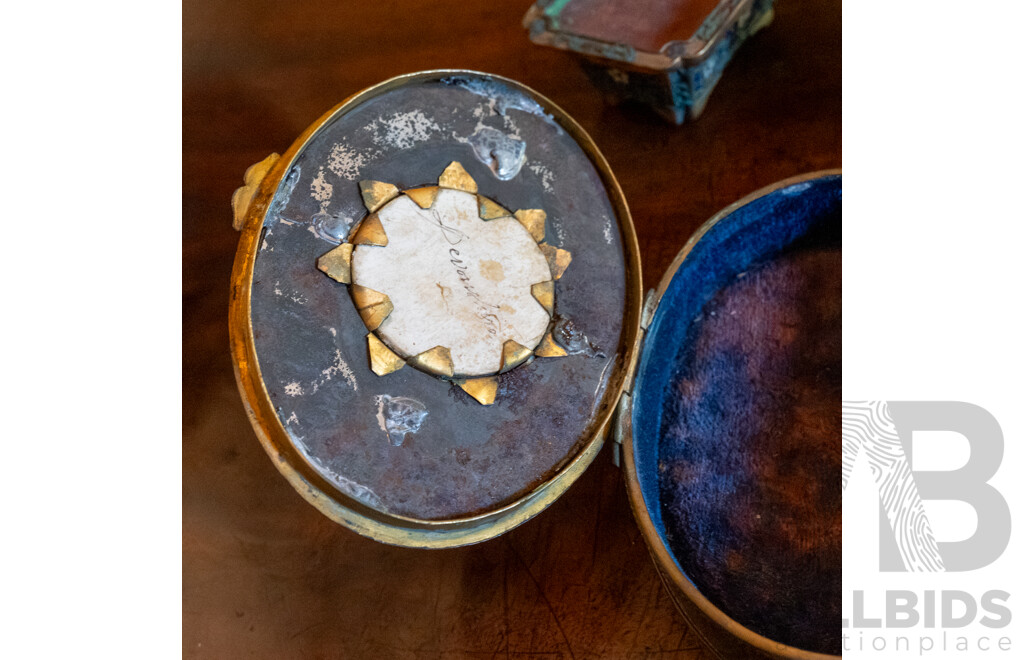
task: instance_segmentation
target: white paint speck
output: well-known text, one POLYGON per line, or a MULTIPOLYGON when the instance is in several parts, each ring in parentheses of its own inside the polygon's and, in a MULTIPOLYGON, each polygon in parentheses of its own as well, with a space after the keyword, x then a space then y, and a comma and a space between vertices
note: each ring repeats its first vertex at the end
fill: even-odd
POLYGON ((364 130, 372 131, 375 144, 402 149, 407 149, 418 143, 426 141, 442 131, 441 127, 418 109, 402 113, 396 113, 386 117, 383 116, 366 126, 364 130))
POLYGON ((335 375, 341 375, 348 383, 354 391, 358 391, 358 385, 353 372, 349 366, 344 360, 340 349, 335 349, 332 363, 321 372, 321 377, 312 384, 314 393, 335 375))
POLYGON ((299 425, 299 420, 294 410, 289 417, 285 421, 286 424, 290 426, 291 424, 299 425))
POLYGON ((607 244, 611 245, 613 240, 612 229, 610 218, 606 216, 602 219, 604 219, 603 231, 603 235, 607 244))
POLYGON ((554 189, 553 185, 555 178, 549 168, 539 163, 532 163, 527 166, 534 174, 540 178, 540 182, 545 192, 552 193, 554 189))
POLYGON ((556 240, 558 245, 565 246, 565 240, 564 231, 560 223, 556 220, 552 220, 547 226, 554 232, 556 240))
POLYGON ((320 211, 325 214, 333 193, 333 185, 325 179, 324 169, 321 166, 315 179, 311 182, 310 187, 312 198, 320 203, 320 211))
POLYGON ((330 327, 329 330, 332 336, 335 337, 337 336, 337 331, 334 327, 330 327))
POLYGON ((361 169, 371 160, 372 156, 355 150, 343 142, 339 142, 333 146, 329 155, 327 166, 329 170, 339 177, 353 181, 360 179, 361 169))
POLYGON ((284 389, 285 393, 290 396, 294 397, 303 395, 304 391, 300 383, 296 381, 287 384, 284 389))
POLYGON ((384 395, 377 395, 374 397, 377 404, 377 410, 376 417, 380 430, 384 432, 387 436, 388 432, 384 415, 385 397, 384 395))
POLYGON ((280 287, 280 281, 275 282, 273 291, 275 295, 288 298, 288 299, 297 304, 303 305, 307 303, 308 299, 300 293, 294 293, 286 294, 280 287))

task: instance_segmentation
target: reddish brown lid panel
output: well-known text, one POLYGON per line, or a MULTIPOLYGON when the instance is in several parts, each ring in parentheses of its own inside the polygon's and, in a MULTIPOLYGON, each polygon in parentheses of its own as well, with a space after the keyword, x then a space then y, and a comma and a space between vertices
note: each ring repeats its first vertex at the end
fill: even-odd
MULTIPOLYGON (((614 208, 591 158, 536 100, 520 89, 492 79, 470 75, 416 80, 388 90, 332 118, 297 154, 268 209, 252 275, 251 316, 255 351, 270 400, 291 441, 314 469, 341 492, 381 512, 425 520, 445 520, 489 512, 528 494, 571 460, 594 434, 594 412, 607 403, 606 386, 622 347, 626 283, 622 234, 614 208), (359 186, 362 181, 378 181, 405 192, 438 185, 439 177, 463 197, 471 180, 479 189, 481 218, 519 210, 545 210, 543 245, 555 270, 554 245, 572 255, 568 268, 533 293, 544 310, 551 289, 554 302, 549 330, 565 357, 539 357, 498 375, 493 405, 482 405, 456 384, 434 376, 445 355, 436 352, 381 376, 371 370, 367 318, 377 322, 389 312, 379 296, 327 276, 316 266, 319 258, 349 240, 357 253, 383 244, 381 231, 398 218, 415 218, 417 209, 389 216, 384 211, 392 188, 359 186), (353 241, 351 230, 363 220, 367 228, 353 241), (374 203, 382 209, 378 218, 365 220, 374 203)), ((537 216, 526 213, 520 220, 537 238, 537 216)), ((432 200, 430 191, 407 195, 421 206, 432 200)), ((381 359, 378 373, 401 365, 381 359)), ((400 343, 384 332, 379 346, 400 343)), ((501 359, 511 361, 521 357, 512 347, 501 359)))
POLYGON ((568 0, 568 2, 553 2, 544 12, 558 21, 558 31, 587 37, 605 42, 626 44, 645 52, 657 52, 669 41, 684 41, 692 37, 720 2, 720 0, 634 0, 630 2, 621 2, 617 0, 568 0))

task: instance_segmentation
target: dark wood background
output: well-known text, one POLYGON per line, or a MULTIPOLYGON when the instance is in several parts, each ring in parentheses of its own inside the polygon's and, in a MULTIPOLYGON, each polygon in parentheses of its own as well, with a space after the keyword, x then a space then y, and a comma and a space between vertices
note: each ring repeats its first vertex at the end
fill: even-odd
POLYGON ((675 128, 640 109, 607 107, 569 54, 532 45, 520 23, 530 1, 482 2, 372 0, 368 2, 185 0, 183 18, 183 649, 187 658, 418 658, 503 657, 705 658, 703 652, 663 590, 631 514, 621 476, 606 447, 588 472, 549 510, 504 537, 472 547, 443 551, 416 551, 383 546, 337 526, 303 501, 277 472, 258 443, 243 410, 232 375, 227 336, 228 282, 238 236, 231 228, 230 197, 247 167, 273 151, 283 152, 307 125, 350 94, 394 75, 431 68, 465 68, 501 74, 523 82, 554 100, 589 132, 608 159, 625 192, 639 236, 646 288, 655 286, 668 264, 699 224, 726 205, 759 188, 788 176, 841 165, 841 3, 824 0, 779 0, 775 22, 748 42, 729 66, 700 120, 675 128))

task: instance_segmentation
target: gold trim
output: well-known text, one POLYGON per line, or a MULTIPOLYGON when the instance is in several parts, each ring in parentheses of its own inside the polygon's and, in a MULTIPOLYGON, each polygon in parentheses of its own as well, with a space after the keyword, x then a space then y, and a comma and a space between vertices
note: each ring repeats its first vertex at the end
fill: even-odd
POLYGON ((557 105, 524 84, 499 76, 467 70, 432 70, 395 77, 350 96, 311 124, 293 143, 260 184, 246 215, 232 274, 229 325, 233 365, 241 397, 257 437, 277 469, 303 498, 333 521, 361 535, 392 545, 423 548, 451 548, 480 542, 499 536, 537 515, 562 495, 594 460, 603 445, 624 386, 626 376, 637 358, 642 298, 642 275, 637 237, 622 191, 603 155, 583 129, 557 105), (326 126, 368 101, 397 88, 422 82, 437 82, 453 76, 472 76, 499 82, 534 97, 556 123, 574 139, 594 165, 605 187, 622 231, 626 280, 623 332, 602 398, 597 402, 590 426, 581 436, 580 451, 536 489, 500 507, 480 514, 442 520, 424 520, 376 510, 344 493, 296 449, 277 412, 264 383, 254 343, 252 321, 252 277, 268 206, 300 153, 326 126))
POLYGON ((500 373, 504 373, 520 365, 533 355, 532 350, 512 340, 506 340, 503 345, 500 373))
POLYGON ((405 366, 405 361, 398 355, 392 351, 374 334, 370 331, 367 335, 369 357, 371 370, 378 376, 383 376, 395 372, 405 366))
POLYGON ((344 243, 317 258, 316 265, 318 269, 328 275, 331 279, 344 284, 351 284, 351 261, 353 245, 349 243, 344 243))
POLYGON ((379 217, 376 213, 372 213, 361 221, 355 230, 351 240, 352 244, 357 245, 386 246, 388 243, 388 239, 379 217))
POLYGON ((454 377, 454 367, 449 349, 443 346, 437 346, 429 350, 421 353, 408 359, 407 363, 420 370, 433 374, 450 378, 454 377))
POLYGON ((520 209, 515 212, 515 217, 529 232, 535 241, 539 243, 544 240, 546 232, 546 212, 541 209, 520 209))
POLYGON ((404 194, 413 200, 420 208, 427 209, 432 206, 437 196, 440 189, 438 186, 428 186, 404 191, 404 194))
POLYGON ((243 175, 244 185, 234 191, 231 200, 233 215, 232 227, 237 231, 241 231, 252 201, 258 191, 262 181, 280 158, 280 154, 272 153, 261 161, 250 166, 243 175))
POLYGON ((399 189, 394 185, 390 183, 368 180, 358 182, 363 202, 367 209, 371 213, 376 212, 388 202, 397 197, 400 193, 399 189))
POLYGON ((531 294, 544 309, 548 312, 549 316, 553 315, 554 311, 554 285, 553 281, 547 281, 534 284, 531 287, 531 294))
POLYGON ((485 220, 489 220, 511 216, 510 212, 495 202, 481 195, 477 195, 478 201, 478 214, 481 219, 485 220))
POLYGON ((440 187, 464 191, 473 194, 478 193, 478 187, 476 181, 468 174, 459 161, 452 161, 443 172, 439 178, 438 182, 440 187))
POLYGON ((561 249, 546 243, 541 243, 539 246, 547 261, 552 275, 552 279, 556 280, 560 279, 570 264, 572 259, 571 253, 567 250, 561 249))
POLYGON ((564 357, 568 355, 567 351, 556 343, 553 338, 552 333, 548 332, 544 337, 539 345, 534 352, 538 357, 564 357))
POLYGON ((459 387, 481 404, 484 405, 492 405, 496 398, 498 383, 498 378, 495 376, 470 379, 463 382, 458 383, 459 387))

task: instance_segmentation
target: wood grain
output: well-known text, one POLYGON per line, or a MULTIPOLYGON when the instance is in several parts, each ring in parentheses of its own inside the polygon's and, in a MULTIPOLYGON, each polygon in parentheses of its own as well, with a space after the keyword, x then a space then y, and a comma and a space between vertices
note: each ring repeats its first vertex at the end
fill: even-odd
POLYGON ((238 235, 231 229, 230 198, 247 167, 273 151, 282 152, 307 125, 348 95, 393 75, 431 68, 470 68, 512 77, 550 97, 581 123, 607 156, 631 207, 643 254, 645 287, 653 287, 688 236, 714 212, 752 191, 785 177, 841 164, 841 3, 789 0, 778 4, 775 22, 747 43, 727 69, 701 120, 676 128, 638 108, 605 106, 570 55, 531 45, 519 23, 530 2, 395 1, 357 2, 185 0, 183 11, 183 636, 185 658, 469 658, 480 657, 625 658, 704 658, 703 652, 663 590, 629 510, 621 476, 606 451, 562 499, 537 518, 498 540, 459 550, 428 552, 392 548, 365 539, 335 525, 304 502, 276 471, 253 435, 234 385, 227 340, 228 280, 238 235))

